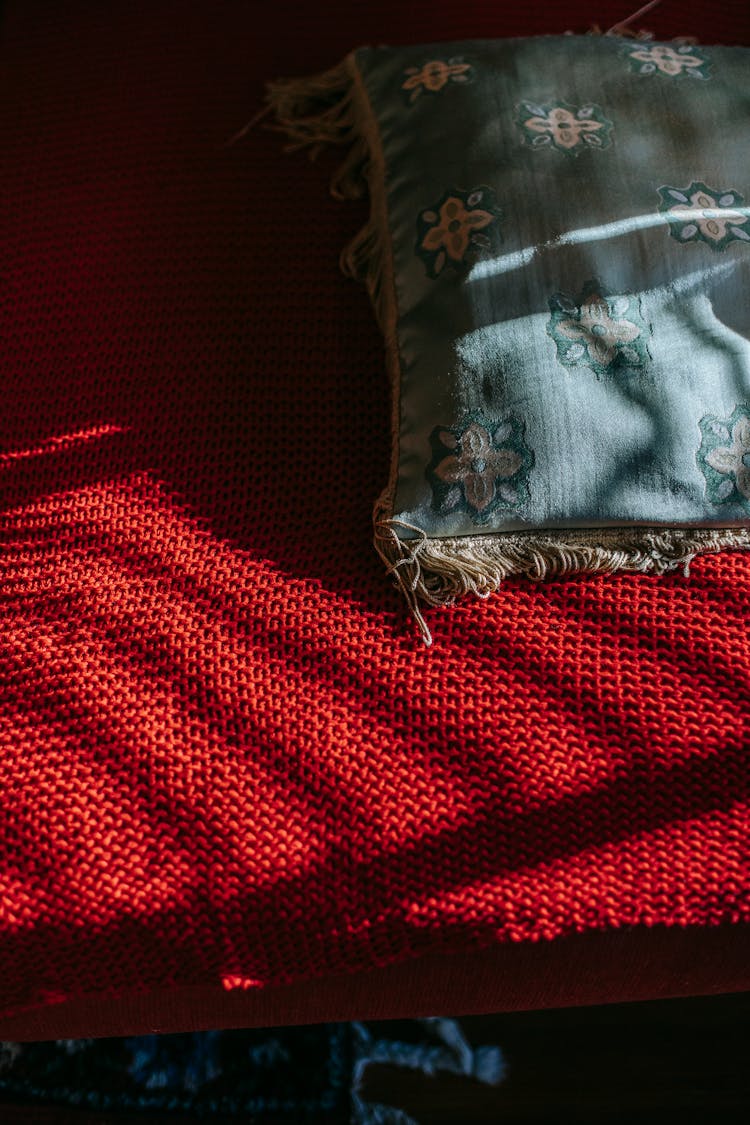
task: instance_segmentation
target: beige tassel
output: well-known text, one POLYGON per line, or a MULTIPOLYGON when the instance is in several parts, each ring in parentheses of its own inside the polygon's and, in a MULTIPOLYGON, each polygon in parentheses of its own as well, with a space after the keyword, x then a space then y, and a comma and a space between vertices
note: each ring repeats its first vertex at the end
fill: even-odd
MULTIPOLYGON (((330 193, 337 199, 358 199, 368 194, 371 161, 370 126, 364 119, 357 93, 356 64, 351 54, 338 66, 322 74, 308 78, 276 80, 267 86, 267 101, 276 119, 277 126, 289 139, 288 150, 307 148, 312 159, 326 146, 348 145, 348 153, 331 178, 330 193)), ((374 209, 368 220, 341 253, 340 266, 345 275, 363 282, 368 289, 379 325, 385 331, 388 304, 384 298, 383 263, 387 231, 380 215, 375 215, 374 209)))
POLYGON ((692 559, 699 553, 750 549, 750 528, 671 528, 631 527, 527 531, 445 538, 429 538, 424 531, 400 520, 385 518, 384 514, 376 521, 375 546, 403 589, 426 643, 430 643, 429 632, 419 609, 419 601, 434 607, 450 605, 458 598, 468 595, 484 598, 497 591, 505 578, 518 575, 537 582, 548 578, 579 573, 637 572, 661 575, 681 568, 686 576, 692 559), (415 531, 415 538, 400 539, 398 529, 415 531))

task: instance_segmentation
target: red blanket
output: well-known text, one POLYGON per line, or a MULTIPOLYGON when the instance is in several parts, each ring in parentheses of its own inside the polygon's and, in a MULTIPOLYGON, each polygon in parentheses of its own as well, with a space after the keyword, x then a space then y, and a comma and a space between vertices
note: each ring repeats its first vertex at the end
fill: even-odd
MULTIPOLYGON (((224 144, 259 107, 263 80, 326 69, 356 44, 586 30, 594 18, 605 28, 630 13, 627 2, 573 5, 399 2, 317 4, 85 0, 63 5, 17 0, 6 7, 0 42, 2 153, 0 487, 0 1015, 97 994, 157 993, 188 986, 257 988, 367 970, 431 954, 645 927, 736 928, 749 921, 750 653, 747 632, 750 559, 732 554, 695 560, 689 577, 590 577, 535 585, 513 580, 491 599, 429 614, 435 645, 425 650, 371 546, 370 511, 387 474, 389 410, 381 344, 364 291, 338 275, 337 252, 363 221, 364 205, 335 203, 326 193, 330 164, 283 154, 281 137, 258 126, 234 146, 224 144)), ((750 43, 747 0, 665 2, 642 21, 658 35, 693 34, 705 42, 750 43)), ((716 988, 738 983, 717 969, 716 988)))

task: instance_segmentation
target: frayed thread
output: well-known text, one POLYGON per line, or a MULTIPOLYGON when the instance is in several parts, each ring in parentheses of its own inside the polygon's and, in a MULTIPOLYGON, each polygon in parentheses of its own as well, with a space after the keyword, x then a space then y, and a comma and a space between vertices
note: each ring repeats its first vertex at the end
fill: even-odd
POLYGON ((266 85, 266 100, 273 110, 279 128, 289 139, 288 150, 308 148, 312 159, 327 145, 347 144, 352 138, 354 123, 351 116, 352 96, 352 82, 347 59, 328 71, 310 77, 274 80, 266 85))
MULTIPOLYGON (((333 197, 340 200, 355 200, 367 195, 370 185, 371 152, 366 125, 361 119, 356 96, 353 58, 349 56, 338 66, 322 74, 302 79, 282 79, 268 84, 266 98, 276 120, 276 127, 289 138, 288 150, 307 149, 313 160, 327 146, 347 146, 347 154, 331 177, 330 190, 333 197)), ((368 220, 340 253, 340 268, 346 276, 365 283, 381 330, 386 330, 387 303, 384 297, 383 264, 387 231, 372 209, 368 220)))
POLYGON ((608 36, 626 37, 645 40, 653 39, 652 33, 644 30, 634 30, 630 25, 659 5, 662 0, 647 0, 649 1, 640 7, 630 15, 602 33, 596 24, 591 30, 590 34, 604 34, 608 36))
POLYGON ((507 577, 522 576, 537 582, 564 575, 625 572, 663 574, 681 568, 687 578, 692 560, 701 553, 750 549, 750 528, 612 528, 517 532, 446 538, 429 538, 423 530, 399 519, 380 518, 375 524, 375 545, 389 570, 397 578, 427 645, 432 640, 420 609, 420 603, 435 607, 449 605, 467 595, 484 598, 497 591, 507 577), (414 538, 402 539, 398 529, 412 531, 414 538))
POLYGON ((389 574, 393 575, 404 596, 426 646, 432 645, 432 636, 421 611, 419 597, 424 583, 420 556, 423 546, 430 541, 422 529, 396 518, 376 519, 374 526, 374 546, 384 563, 389 574), (402 540, 397 533, 397 527, 417 533, 416 540, 402 540))

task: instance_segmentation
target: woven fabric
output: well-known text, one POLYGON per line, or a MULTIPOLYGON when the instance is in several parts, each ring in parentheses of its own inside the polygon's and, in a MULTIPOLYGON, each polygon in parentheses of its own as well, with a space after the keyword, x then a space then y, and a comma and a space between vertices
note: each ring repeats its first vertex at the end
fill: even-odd
MULTIPOLYGON (((44 4, 21 0, 5 7, 1 46, 3 155, 0 320, 3 326, 0 563, 0 1013, 82 996, 204 985, 251 988, 373 968, 433 953, 634 927, 748 922, 748 560, 735 553, 695 560, 689 579, 628 576, 508 585, 492 599, 430 614, 436 646, 425 651, 370 546, 370 502, 387 475, 389 410, 380 339, 365 294, 337 274, 336 251, 363 221, 366 206, 330 201, 321 170, 282 154, 280 136, 257 129, 235 145, 224 145, 259 106, 264 79, 326 69, 356 43, 585 31, 592 13, 477 5, 298 6, 281 0, 266 11, 261 36, 253 5, 156 2, 44 4)), ((750 42, 745 0, 724 0, 705 14, 697 1, 653 12, 655 34, 694 33, 707 42, 750 42)), ((596 15, 605 27, 624 15, 621 4, 603 3, 596 15)))
MULTIPOLYGON (((392 510, 399 538, 452 538, 458 568, 466 537, 492 536, 500 551, 512 530, 588 528, 591 547, 601 546, 600 527, 724 527, 750 523, 750 471, 741 459, 750 451, 750 212, 740 192, 750 193, 750 53, 744 48, 651 46, 618 36, 570 35, 360 50, 348 62, 357 134, 366 137, 375 221, 384 228, 380 289, 393 284, 393 300, 382 300, 388 338, 397 343, 398 453, 393 497, 378 507, 392 510), (695 169, 733 191, 697 186, 695 169)), ((633 536, 627 534, 608 550, 621 555, 633 536)))

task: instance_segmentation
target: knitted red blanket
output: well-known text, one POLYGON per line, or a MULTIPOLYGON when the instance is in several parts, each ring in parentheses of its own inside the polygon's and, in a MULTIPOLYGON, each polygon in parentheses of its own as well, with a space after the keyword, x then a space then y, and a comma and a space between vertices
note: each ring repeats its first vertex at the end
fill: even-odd
MULTIPOLYGON (((570 6, 403 2, 253 5, 149 0, 58 5, 16 0, 6 7, 0 46, 2 81, 2 401, 0 405, 0 1015, 79 996, 197 985, 258 987, 371 968, 428 954, 635 926, 705 927, 750 921, 749 558, 731 554, 696 559, 689 577, 597 577, 533 584, 509 580, 499 595, 428 615, 436 643, 426 651, 371 546, 370 511, 388 471, 389 407, 381 344, 365 293, 338 275, 337 251, 362 223, 364 206, 330 201, 325 168, 283 155, 280 136, 258 127, 233 146, 224 144, 258 108, 265 79, 324 70, 356 44, 586 30, 594 18, 605 28, 630 13, 627 2, 570 6)), ((658 35, 693 34, 706 42, 750 43, 747 0, 665 2, 643 20, 658 35)))

